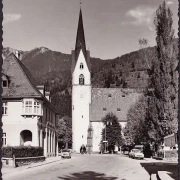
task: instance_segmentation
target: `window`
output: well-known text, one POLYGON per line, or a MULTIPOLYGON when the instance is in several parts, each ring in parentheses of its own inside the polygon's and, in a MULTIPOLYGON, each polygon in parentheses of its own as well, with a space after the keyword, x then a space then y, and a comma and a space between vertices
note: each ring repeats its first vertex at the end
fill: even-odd
POLYGON ((8 103, 6 102, 5 101, 2 105, 2 115, 7 115, 8 111, 7 113, 8 107, 8 103))
POLYGON ((4 80, 2 81, 3 87, 8 87, 8 81, 7 80, 4 80))
POLYGON ((112 97, 112 95, 110 94, 108 94, 108 97, 112 97))
POLYGON ((33 99, 34 100, 29 100, 27 99, 23 101, 23 114, 26 115, 41 115, 43 114, 42 109, 41 102, 33 99))
POLYGON ((117 111, 121 111, 121 109, 119 108, 117 108, 117 111))
POLYGON ((81 69, 85 68, 83 67, 83 63, 80 63, 80 69, 81 69))
POLYGON ((32 101, 26 101, 25 104, 25 113, 28 114, 32 114, 32 101))
POLYGON ((2 146, 6 146, 6 133, 3 133, 2 138, 2 146))
POLYGON ((79 77, 79 83, 80 85, 84 85, 84 75, 82 73, 79 77))
POLYGON ((106 108, 103 108, 103 111, 106 111, 106 108))
POLYGON ((122 96, 123 97, 125 97, 124 93, 122 96))
POLYGON ((40 114, 40 103, 36 101, 34 103, 34 114, 40 114))
POLYGON ((2 73, 2 86, 3 88, 7 88, 8 87, 10 82, 9 81, 9 77, 6 75, 2 73))

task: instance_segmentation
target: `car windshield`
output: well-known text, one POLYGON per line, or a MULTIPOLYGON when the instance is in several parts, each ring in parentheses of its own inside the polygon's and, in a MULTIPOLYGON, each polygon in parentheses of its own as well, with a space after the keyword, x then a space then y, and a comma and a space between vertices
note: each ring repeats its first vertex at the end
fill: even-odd
POLYGON ((144 147, 142 146, 136 146, 133 148, 138 149, 142 149, 144 147))
POLYGON ((137 153, 141 151, 138 149, 133 149, 132 152, 137 153))

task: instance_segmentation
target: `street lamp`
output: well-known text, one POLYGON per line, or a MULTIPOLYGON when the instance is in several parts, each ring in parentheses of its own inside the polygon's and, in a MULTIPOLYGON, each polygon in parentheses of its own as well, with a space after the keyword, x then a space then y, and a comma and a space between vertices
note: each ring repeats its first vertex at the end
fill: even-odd
POLYGON ((107 143, 106 138, 106 128, 109 124, 112 125, 112 121, 107 121, 105 125, 105 142, 104 140, 105 144, 105 154, 107 152, 106 143, 107 143))

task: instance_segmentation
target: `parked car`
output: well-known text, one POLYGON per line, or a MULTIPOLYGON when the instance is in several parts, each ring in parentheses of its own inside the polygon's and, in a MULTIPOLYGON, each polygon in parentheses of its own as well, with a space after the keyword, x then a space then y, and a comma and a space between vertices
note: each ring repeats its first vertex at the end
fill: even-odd
POLYGON ((61 157, 64 158, 71 158, 71 150, 67 149, 63 149, 61 153, 61 157))
POLYGON ((123 150, 123 154, 128 155, 129 153, 129 147, 124 147, 123 150))
POLYGON ((129 158, 133 158, 133 159, 137 158, 140 159, 144 159, 144 155, 141 150, 137 149, 132 149, 130 153, 129 154, 129 158))

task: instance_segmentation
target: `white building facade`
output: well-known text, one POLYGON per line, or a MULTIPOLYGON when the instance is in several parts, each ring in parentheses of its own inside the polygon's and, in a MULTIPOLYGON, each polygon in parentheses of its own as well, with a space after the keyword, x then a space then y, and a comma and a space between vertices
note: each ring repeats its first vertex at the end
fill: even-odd
POLYGON ((48 157, 58 155, 57 129, 57 123, 58 113, 55 107, 51 104, 49 96, 49 92, 45 92, 44 86, 35 86, 33 78, 29 72, 15 55, 12 53, 4 59, 2 70, 3 77, 2 86, 3 87, 2 102, 3 104, 2 109, 3 137, 2 135, 3 146, 25 146, 27 145, 43 147, 44 149, 44 156, 48 157))

